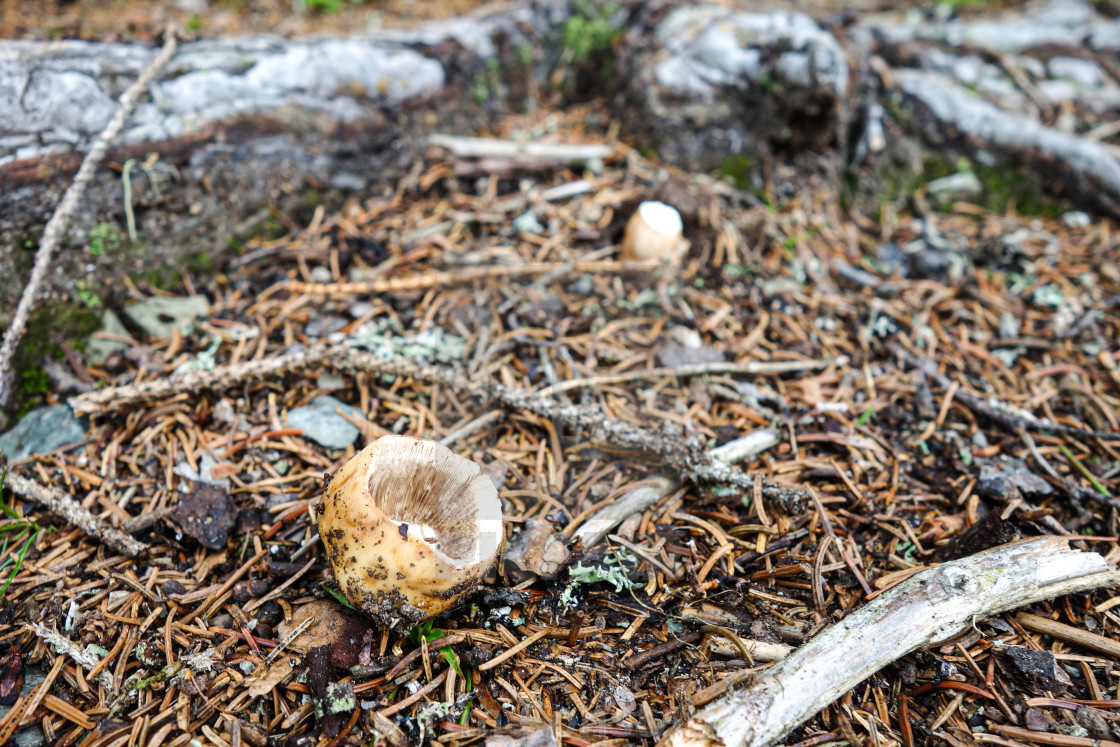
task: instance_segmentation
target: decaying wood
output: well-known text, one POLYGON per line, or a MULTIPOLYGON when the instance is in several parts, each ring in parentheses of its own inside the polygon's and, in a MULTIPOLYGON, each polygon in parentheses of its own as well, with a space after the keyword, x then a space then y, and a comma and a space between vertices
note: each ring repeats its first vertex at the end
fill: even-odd
POLYGON ((811 640, 781 662, 762 673, 746 688, 732 693, 703 709, 662 741, 663 747, 765 747, 782 739, 790 731, 882 667, 915 650, 955 636, 974 622, 1018 607, 1064 595, 1120 583, 1120 574, 1098 554, 1071 551, 1065 538, 1043 537, 1001 547, 922 571, 858 609, 811 640))
POLYGON ((668 477, 661 477, 656 479, 652 485, 639 486, 625 493, 613 502, 586 520, 571 536, 571 540, 579 542, 580 546, 587 548, 594 546, 604 539, 611 531, 630 515, 644 511, 681 486, 679 482, 668 477))
POLYGON ((72 497, 60 491, 42 486, 35 482, 10 472, 4 482, 4 487, 16 494, 40 504, 88 534, 100 540, 113 549, 131 557, 135 557, 147 549, 146 545, 123 532, 108 525, 92 514, 72 497))
POLYGON ((85 191, 92 180, 111 143, 129 119, 141 97, 147 93, 149 86, 175 54, 178 47, 177 35, 169 32, 163 49, 121 96, 119 108, 104 129, 93 142, 74 179, 44 230, 31 274, 11 322, 0 345, 0 407, 6 406, 11 395, 9 370, 29 317, 37 301, 40 287, 51 265, 54 251, 62 240, 85 191))

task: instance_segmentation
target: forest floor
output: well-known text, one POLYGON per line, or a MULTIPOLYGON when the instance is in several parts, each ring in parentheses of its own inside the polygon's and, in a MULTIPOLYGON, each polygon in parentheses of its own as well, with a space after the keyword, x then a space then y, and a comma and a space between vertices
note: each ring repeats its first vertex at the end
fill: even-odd
MULTIPOLYGON (((134 558, 11 496, 0 569, 11 575, 0 610, 0 701, 15 705, 0 721, 0 742, 100 745, 319 745, 389 743, 467 745, 545 725, 557 741, 572 745, 654 744, 674 725, 771 663, 750 655, 761 644, 796 645, 928 566, 1020 538, 1063 533, 1078 548, 1119 559, 1120 450, 1104 433, 1120 432, 1120 272, 1111 222, 1053 208, 1021 216, 1013 200, 996 212, 965 201, 931 207, 922 190, 870 218, 846 212, 832 188, 809 184, 789 201, 663 166, 617 137, 601 109, 594 105, 508 116, 489 136, 607 144, 611 154, 583 169, 518 161, 479 163, 432 147, 405 175, 273 239, 250 239, 241 258, 205 278, 182 269, 183 287, 210 303, 191 328, 127 343, 100 365, 69 358, 72 375, 98 386, 84 440, 10 463, 11 473, 78 497, 86 508, 144 545, 134 558), (372 439, 392 433, 439 439, 481 464, 498 487, 511 540, 539 526, 566 545, 599 511, 640 487, 671 486, 599 543, 566 547, 559 567, 499 565, 465 604, 421 627, 381 630, 341 601, 309 514, 328 476, 372 439), (659 442, 704 451, 756 432, 764 447, 739 464, 755 487, 706 482, 662 454, 595 441, 588 430, 489 400, 486 389, 495 385, 554 396, 588 414, 656 432, 659 442), (333 366, 280 370, 199 388, 198 378, 323 345, 347 345, 463 374, 475 385, 465 392, 422 377, 333 366), (683 261, 645 272, 621 272, 611 261, 631 212, 647 198, 672 203, 682 214, 689 248, 683 261), (134 384, 164 381, 160 395, 139 407, 123 398, 134 384), (514 270, 531 262, 544 267, 525 277, 514 270)), ((1081 747, 1116 740, 1120 598, 1103 589, 1023 610, 1074 627, 1036 634, 1014 612, 980 622, 955 640, 899 659, 785 737, 788 745, 1045 744, 1081 747)), ((133 298, 178 300, 171 293, 132 287, 133 298)))

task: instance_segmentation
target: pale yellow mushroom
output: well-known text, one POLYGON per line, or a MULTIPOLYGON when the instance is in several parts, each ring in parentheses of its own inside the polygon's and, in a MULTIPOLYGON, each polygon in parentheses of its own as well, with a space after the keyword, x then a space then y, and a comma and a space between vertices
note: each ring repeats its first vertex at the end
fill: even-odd
POLYGON ((675 257, 682 247, 682 220, 678 210, 664 203, 655 201, 642 202, 628 221, 621 247, 621 259, 628 261, 648 260, 661 258, 670 259, 675 257))
POLYGON ((319 531, 339 587, 349 601, 386 626, 417 623, 444 612, 476 587, 495 559, 503 539, 501 505, 492 481, 475 462, 460 456, 438 442, 402 436, 383 436, 350 459, 332 478, 317 509, 319 531))

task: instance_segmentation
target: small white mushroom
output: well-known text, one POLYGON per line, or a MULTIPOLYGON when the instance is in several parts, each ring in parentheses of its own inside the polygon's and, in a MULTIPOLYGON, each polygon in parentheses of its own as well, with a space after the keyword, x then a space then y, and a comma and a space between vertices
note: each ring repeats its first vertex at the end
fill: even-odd
POLYGON ((317 510, 319 531, 340 589, 349 601, 386 626, 419 622, 442 613, 475 588, 496 557, 503 538, 501 506, 493 483, 474 461, 459 456, 438 442, 402 436, 382 436, 353 457, 333 477, 317 510))
POLYGON ((656 201, 647 201, 640 204, 637 210, 628 221, 621 247, 621 256, 623 260, 632 261, 671 257, 677 253, 681 245, 683 224, 679 212, 674 208, 664 203, 656 201))

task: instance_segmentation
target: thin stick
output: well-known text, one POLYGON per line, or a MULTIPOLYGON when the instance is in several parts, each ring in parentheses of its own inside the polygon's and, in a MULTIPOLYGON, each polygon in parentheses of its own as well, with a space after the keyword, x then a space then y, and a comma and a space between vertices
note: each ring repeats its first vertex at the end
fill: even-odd
POLYGON ((951 638, 979 620, 1031 603, 1120 582, 1120 574, 1098 554, 1070 551, 1067 540, 1059 537, 1043 537, 994 549, 922 571, 825 630, 778 664, 762 672, 749 686, 722 698, 696 714, 662 741, 663 747, 767 747, 783 739, 787 733, 885 665, 917 649, 951 638))
POLYGON ((651 271, 666 264, 660 260, 625 261, 602 260, 570 263, 538 262, 516 265, 507 265, 467 267, 449 271, 427 272, 409 276, 350 283, 311 283, 291 280, 278 283, 263 292, 260 298, 266 298, 276 291, 286 290, 292 293, 331 297, 353 295, 366 295, 424 289, 475 282, 483 279, 513 278, 552 273, 561 275, 581 273, 618 273, 651 271))
POLYGON ((538 392, 543 396, 550 396, 580 388, 593 388, 604 385, 626 382, 635 380, 693 376, 723 373, 754 374, 776 374, 807 371, 826 367, 834 361, 825 360, 787 361, 770 362, 750 361, 742 363, 726 362, 717 362, 629 371, 624 373, 591 377, 560 382, 543 388, 538 392))
POLYGON ((136 557, 149 547, 125 533, 106 524, 87 510, 71 496, 60 491, 42 486, 31 480, 9 473, 4 482, 4 487, 16 494, 40 504, 91 536, 99 540, 115 550, 130 557, 136 557))
POLYGON ((95 138, 74 179, 45 228, 32 271, 17 308, 0 347, 0 407, 6 406, 11 396, 11 363, 39 293, 39 289, 52 263, 52 256, 62 239, 85 191, 106 154, 111 143, 126 123, 140 99, 147 91, 148 87, 177 51, 178 41, 174 32, 168 29, 166 42, 158 55, 121 96, 119 108, 103 131, 95 138))
MULTIPOLYGON (((683 438, 664 434, 623 421, 606 417, 600 410, 563 403, 553 398, 499 384, 472 380, 450 367, 420 363, 403 357, 384 358, 346 345, 312 345, 301 353, 186 374, 180 377, 98 390, 68 400, 75 414, 84 415, 143 404, 171 394, 229 387, 249 379, 282 374, 318 365, 351 372, 373 372, 404 376, 440 384, 492 401, 498 401, 506 408, 530 412, 550 420, 587 431, 594 441, 655 455, 674 468, 686 472, 698 481, 733 485, 746 490, 754 490, 754 477, 712 456, 708 451, 688 445, 683 438)), ((777 501, 794 513, 807 498, 805 491, 763 479, 763 489, 766 499, 777 501)))

